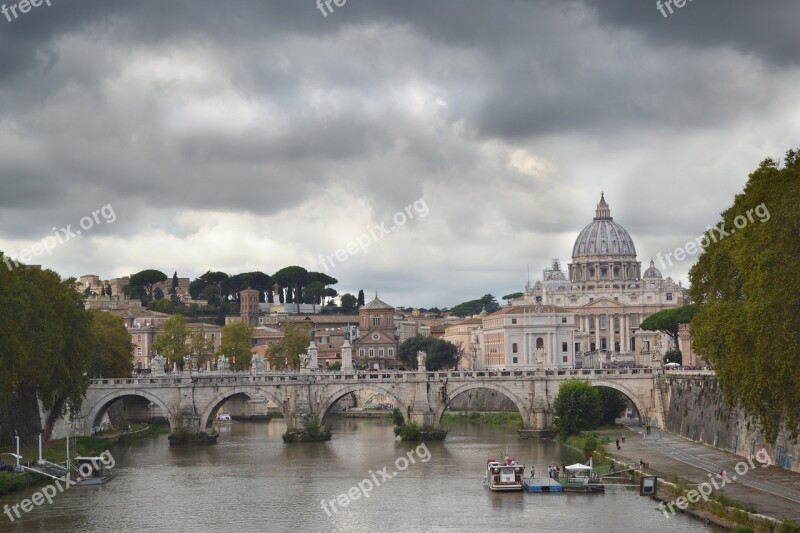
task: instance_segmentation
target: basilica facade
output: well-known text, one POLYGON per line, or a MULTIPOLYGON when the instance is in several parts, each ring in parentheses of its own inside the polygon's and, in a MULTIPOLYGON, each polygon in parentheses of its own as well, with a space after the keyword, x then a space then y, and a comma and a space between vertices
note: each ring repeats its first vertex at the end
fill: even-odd
POLYGON ((572 259, 565 272, 556 258, 543 273, 542 279, 526 285, 523 295, 511 301, 511 306, 486 316, 471 328, 472 350, 478 353, 475 366, 485 368, 525 368, 577 366, 594 367, 612 363, 634 363, 645 366, 659 366, 664 353, 671 348, 661 333, 641 330, 640 323, 652 313, 689 303, 685 289, 669 277, 665 279, 652 261, 643 273, 633 240, 627 230, 614 219, 602 193, 593 218, 579 233, 572 250, 572 259), (536 331, 513 331, 523 325, 536 325, 536 331), (572 330, 568 335, 565 326, 572 330))

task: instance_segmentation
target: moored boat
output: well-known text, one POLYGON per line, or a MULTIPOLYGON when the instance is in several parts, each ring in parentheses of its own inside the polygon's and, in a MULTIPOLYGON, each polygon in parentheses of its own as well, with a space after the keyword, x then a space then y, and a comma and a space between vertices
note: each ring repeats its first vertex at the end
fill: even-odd
POLYGON ((504 462, 500 462, 493 459, 487 459, 487 470, 484 478, 484 482, 492 491, 518 491, 523 489, 523 483, 522 478, 524 473, 525 465, 517 463, 514 459, 506 458, 504 462))

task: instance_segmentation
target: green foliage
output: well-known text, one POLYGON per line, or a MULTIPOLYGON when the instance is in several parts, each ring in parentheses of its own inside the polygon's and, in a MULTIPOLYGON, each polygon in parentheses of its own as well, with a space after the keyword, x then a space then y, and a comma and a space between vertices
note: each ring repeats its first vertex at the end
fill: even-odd
POLYGON ((743 192, 735 197, 733 205, 723 212, 719 228, 730 234, 722 238, 715 229, 706 233, 708 244, 689 274, 691 284, 690 295, 699 310, 692 322, 693 347, 713 365, 727 401, 742 407, 763 426, 768 441, 774 442, 781 425, 785 424, 795 438, 800 427, 800 402, 786 402, 786 392, 800 390, 800 311, 800 238, 800 209, 800 152, 789 150, 782 169, 775 160, 767 159, 751 174, 743 192))
POLYGON ((623 394, 616 390, 606 387, 599 387, 598 390, 600 414, 598 425, 613 425, 627 405, 627 399, 623 394))
POLYGON ((561 436, 567 436, 574 435, 584 430, 591 429, 597 424, 600 414, 598 389, 594 388, 588 381, 573 379, 562 382, 553 405, 556 431, 561 436))
POLYGON ((422 429, 420 425, 416 422, 411 422, 405 423, 395 426, 393 431, 395 436, 400 436, 402 441, 409 441, 418 440, 422 429))
POLYGON ((778 533, 800 533, 800 522, 795 521, 791 520, 783 520, 779 525, 777 529, 778 533))
POLYGON ((356 297, 349 293, 343 294, 340 299, 341 301, 341 307, 343 314, 356 314, 358 301, 356 297))
POLYGON ((680 324, 689 324, 696 313, 697 315, 698 309, 694 304, 689 304, 681 307, 662 310, 647 317, 641 324, 641 329, 651 331, 660 331, 668 335, 672 338, 674 347, 678 348, 678 332, 680 324))
POLYGON ((104 313, 85 311, 83 297, 74 290, 74 278, 62 279, 53 271, 26 267, 4 268, 4 255, 0 252, 0 370, 0 411, 6 411, 13 398, 36 396, 51 413, 44 431, 68 408, 76 412, 80 409, 90 379, 93 375, 116 376, 129 375, 132 355, 129 336, 118 319, 104 313))
POLYGON ((517 298, 521 298, 523 296, 523 292, 517 292, 513 293, 502 296, 502 299, 510 302, 512 300, 517 298))
POLYGON ((162 323, 162 330, 153 343, 152 347, 154 351, 166 359, 168 363, 176 363, 182 367, 185 357, 188 353, 187 340, 189 337, 189 331, 187 327, 185 318, 179 314, 175 314, 162 323))
POLYGON ((365 305, 365 298, 363 290, 359 290, 357 298, 357 307, 359 308, 365 305))
POLYGON ((663 362, 666 363, 672 363, 672 362, 680 364, 682 363, 682 354, 680 350, 674 349, 670 349, 664 354, 664 358, 663 362))
POLYGON ((90 337, 91 347, 90 351, 91 355, 88 362, 88 372, 91 377, 123 377, 130 376, 133 368, 133 347, 129 333, 122 318, 97 310, 92 310, 87 312, 90 318, 90 337))
POLYGON ((136 287, 142 288, 150 299, 153 299, 154 295, 154 288, 156 284, 166 281, 168 279, 166 274, 158 270, 152 269, 146 269, 130 276, 129 284, 131 288, 131 290, 136 287))
POLYGON ((189 355, 196 357, 198 366, 199 368, 204 366, 206 362, 210 359, 214 352, 214 341, 210 338, 208 338, 206 333, 205 328, 201 327, 190 330, 188 337, 188 351, 189 355))
POLYGON ((395 408, 392 412, 391 415, 392 421, 395 426, 399 426, 403 424, 404 422, 404 417, 402 413, 399 409, 395 408))
POLYGON ((237 322, 226 325, 222 328, 221 339, 221 345, 219 351, 219 355, 225 355, 231 361, 233 370, 245 370, 249 369, 252 356, 251 345, 254 327, 244 322, 237 322))
MULTIPOLYGON (((302 296, 302 287, 306 285, 309 281, 309 272, 304 268, 296 265, 282 268, 273 275, 273 278, 283 287, 294 289, 294 293, 293 297, 296 304, 296 310, 299 314, 299 306, 302 296)), ((293 303, 288 300, 291 293, 287 292, 287 303, 293 303)))
POLYGON ((417 369, 417 351, 423 351, 427 353, 426 364, 426 370, 437 370, 454 367, 458 361, 459 351, 458 347, 448 341, 424 336, 418 335, 405 340, 398 348, 398 354, 399 358, 407 368, 417 369))
POLYGON ((597 450, 598 446, 598 440, 594 435, 590 435, 585 441, 582 450, 586 459, 587 460, 592 457, 593 453, 597 450))
POLYGON ((327 366, 327 370, 332 371, 340 371, 342 366, 342 365, 341 361, 337 361, 333 363, 332 363, 327 366))
POLYGON ((484 308, 489 314, 499 309, 500 307, 496 301, 494 296, 490 294, 487 294, 479 299, 461 303, 450 309, 450 314, 458 316, 469 316, 479 314, 484 308))
POLYGON ((290 369, 295 370, 299 368, 300 362, 299 355, 305 352, 310 343, 310 328, 305 325, 300 325, 293 323, 288 323, 284 330, 284 338, 278 343, 269 348, 268 354, 268 358, 271 368, 275 370, 290 369))

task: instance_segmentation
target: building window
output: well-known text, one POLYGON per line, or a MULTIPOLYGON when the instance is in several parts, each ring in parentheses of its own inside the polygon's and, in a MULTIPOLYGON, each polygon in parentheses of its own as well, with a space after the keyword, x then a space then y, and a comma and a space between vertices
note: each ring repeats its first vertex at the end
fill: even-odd
POLYGON ((390 357, 390 358, 394 356, 394 352, 393 348, 388 348, 388 357, 390 357))
POLYGON ((562 317, 561 319, 561 323, 567 323, 567 317, 562 317))
POLYGON ((592 303, 594 300, 594 298, 592 297, 589 298, 589 303, 592 303))
POLYGON ((378 352, 378 356, 381 358, 385 357, 384 356, 384 348, 379 348, 378 352))
POLYGON ((512 318, 511 320, 511 324, 517 324, 517 320, 516 318, 512 318))
POLYGON ((141 335, 137 335, 137 342, 141 343, 142 341, 142 337, 141 335))
POLYGON ((518 344, 516 343, 512 343, 512 353, 518 353, 518 344))
POLYGON ((362 359, 365 355, 365 351, 364 349, 360 349, 359 351, 359 355, 362 359))
POLYGON ((581 347, 580 343, 575 342, 575 351, 576 353, 580 353, 581 351, 581 347))
POLYGON ((380 326, 380 317, 372 317, 372 325, 378 327, 376 326, 380 326))
POLYGON ((567 352, 568 350, 568 343, 566 342, 562 342, 562 352, 567 352))
POLYGON ((668 301, 672 301, 673 299, 673 294, 671 293, 666 293, 666 300, 668 301))
POLYGON ((374 350, 373 348, 369 348, 369 358, 374 358, 375 355, 374 350))
POLYGON ((138 348, 137 349, 137 355, 140 356, 142 355, 142 348, 140 347, 138 348))
POLYGON ((567 363, 568 361, 568 355, 567 357, 566 355, 562 357, 562 361, 563 363, 567 363))
POLYGON ((619 298, 618 297, 614 297, 613 299, 615 302, 619 302, 619 298))
POLYGON ((513 357, 512 359, 512 363, 515 364, 519 363, 518 362, 518 358, 517 357, 513 357))

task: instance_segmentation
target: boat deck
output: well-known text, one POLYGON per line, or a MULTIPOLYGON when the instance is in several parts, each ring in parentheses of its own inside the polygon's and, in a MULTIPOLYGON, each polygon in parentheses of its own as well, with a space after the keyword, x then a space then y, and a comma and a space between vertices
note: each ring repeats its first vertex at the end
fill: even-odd
POLYGON ((527 492, 532 492, 541 493, 546 492, 548 493, 563 492, 563 487, 557 480, 550 478, 528 478, 522 481, 527 492))

